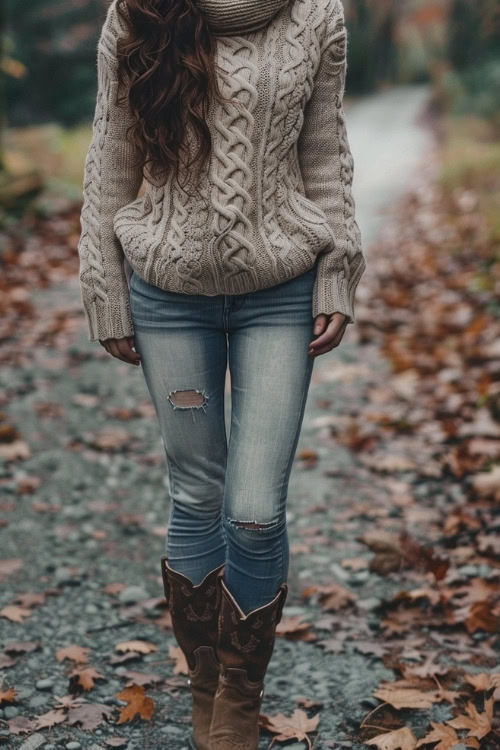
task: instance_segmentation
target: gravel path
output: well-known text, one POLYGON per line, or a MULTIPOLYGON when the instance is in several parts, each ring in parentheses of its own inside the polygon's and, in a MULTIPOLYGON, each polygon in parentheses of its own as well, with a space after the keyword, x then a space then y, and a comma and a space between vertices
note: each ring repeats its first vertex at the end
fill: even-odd
MULTIPOLYGON (((163 548, 168 507, 163 450, 158 427, 141 371, 109 358, 101 347, 87 343, 79 302, 77 279, 36 294, 43 325, 55 324, 51 346, 31 351, 25 335, 25 366, 5 367, 0 376, 0 386, 5 395, 3 408, 29 448, 29 458, 0 467, 0 527, 3 582, 0 594, 0 608, 13 608, 1 619, 0 692, 15 688, 17 700, 1 704, 0 744, 31 750, 37 747, 95 750, 108 747, 187 749, 189 702, 185 676, 176 673, 168 648, 175 646, 162 596, 159 561, 163 548), (138 684, 138 672, 155 707, 152 719, 115 724, 125 702, 115 696, 129 684, 138 684), (62 308, 72 322, 58 335, 56 318, 62 308), (46 724, 67 716, 67 722, 44 728, 35 719, 51 711, 46 724), (65 658, 58 650, 72 646, 85 648, 65 658), (9 734, 9 730, 22 725, 22 716, 29 734, 9 734), (124 643, 146 641, 145 654, 124 643), (92 711, 78 706, 78 697, 95 705, 92 711), (54 713, 58 700, 71 695, 59 710, 54 713), (94 668, 78 676, 73 669, 94 668), (91 690, 82 690, 81 683, 94 684, 91 690)), ((401 581, 372 574, 366 565, 372 555, 356 538, 383 517, 390 519, 394 509, 385 488, 377 486, 349 448, 335 440, 335 425, 355 413, 365 383, 383 382, 389 367, 375 350, 358 342, 354 326, 339 349, 317 360, 289 493, 289 527, 291 547, 290 592, 283 618, 291 637, 279 636, 268 675, 263 713, 292 712, 304 698, 319 704, 306 709, 309 717, 321 712, 318 730, 312 737, 315 748, 366 748, 356 738, 361 720, 380 702, 371 695, 382 679, 393 680, 394 674, 371 641, 380 623, 380 603, 401 587, 401 581), (306 586, 337 583, 355 596, 355 606, 325 609, 316 593, 306 598, 300 594, 306 586)), ((374 240, 383 217, 379 212, 401 194, 425 153, 428 137, 416 120, 427 94, 426 89, 408 87, 358 102, 349 110, 350 138, 356 163, 355 194, 366 248, 374 240)), ((434 721, 450 716, 442 705, 434 707, 434 721)), ((268 748, 272 736, 263 730, 260 748, 268 748)), ((296 740, 285 746, 290 750, 307 747, 296 740)))

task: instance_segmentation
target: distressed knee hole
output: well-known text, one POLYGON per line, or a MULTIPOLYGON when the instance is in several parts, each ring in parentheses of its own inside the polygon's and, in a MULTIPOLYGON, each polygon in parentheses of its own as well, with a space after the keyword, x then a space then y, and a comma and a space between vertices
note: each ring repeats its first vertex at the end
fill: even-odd
POLYGON ((208 398, 205 392, 205 390, 201 391, 194 389, 175 389, 169 393, 168 397, 174 408, 184 408, 188 409, 193 408, 205 408, 208 398))
POLYGON ((256 530, 263 530, 271 528, 276 525, 275 522, 264 523, 260 523, 253 521, 239 521, 231 519, 227 519, 230 524, 237 528, 243 529, 256 530))

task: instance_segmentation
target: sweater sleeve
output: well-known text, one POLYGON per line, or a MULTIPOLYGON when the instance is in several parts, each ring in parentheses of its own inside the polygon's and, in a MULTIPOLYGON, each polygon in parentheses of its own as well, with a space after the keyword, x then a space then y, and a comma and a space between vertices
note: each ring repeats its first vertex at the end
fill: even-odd
POLYGON ((313 91, 304 111, 304 119, 298 141, 299 162, 306 196, 323 209, 336 241, 319 256, 317 274, 313 294, 313 318, 322 312, 328 315, 339 312, 347 316, 349 323, 354 323, 354 300, 356 288, 367 264, 362 251, 360 231, 355 218, 355 204, 352 193, 352 185, 354 164, 347 135, 343 99, 347 65, 346 60, 347 38, 342 4, 337 0, 333 3, 334 11, 328 22, 328 33, 314 81, 313 91))
POLYGON ((88 336, 90 341, 120 338, 133 335, 128 282, 124 264, 124 253, 112 227, 116 212, 137 197, 142 181, 142 164, 135 147, 127 140, 126 131, 133 118, 128 106, 118 101, 118 89, 116 45, 121 29, 114 3, 109 8, 97 47, 97 97, 91 139, 84 166, 83 190, 84 200, 81 215, 81 233, 78 245, 81 297, 88 325, 88 336))

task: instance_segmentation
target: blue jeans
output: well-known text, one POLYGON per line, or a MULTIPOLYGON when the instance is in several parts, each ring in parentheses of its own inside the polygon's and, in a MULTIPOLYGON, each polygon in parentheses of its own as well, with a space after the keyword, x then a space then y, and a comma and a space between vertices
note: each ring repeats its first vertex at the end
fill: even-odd
POLYGON ((198 585, 211 570, 225 562, 224 581, 245 614, 271 601, 288 575, 289 557, 286 511, 289 478, 301 428, 314 359, 306 354, 309 342, 313 339, 312 294, 316 271, 314 266, 310 271, 273 287, 245 294, 211 296, 168 292, 146 282, 135 271, 130 278, 130 295, 136 347, 141 356, 143 372, 157 415, 166 452, 169 492, 171 503, 166 545, 169 564, 198 585), (226 435, 224 400, 227 363, 231 378, 231 414, 229 442, 226 435))

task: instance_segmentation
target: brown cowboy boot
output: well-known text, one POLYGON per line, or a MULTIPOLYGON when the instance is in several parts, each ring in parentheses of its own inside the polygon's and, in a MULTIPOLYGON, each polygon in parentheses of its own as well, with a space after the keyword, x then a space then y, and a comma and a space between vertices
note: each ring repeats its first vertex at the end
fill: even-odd
POLYGON ((271 602, 245 615, 227 587, 221 574, 216 583, 220 587, 217 653, 222 668, 213 706, 213 712, 208 745, 208 750, 256 750, 259 742, 259 716, 264 690, 264 678, 274 647, 276 626, 280 622, 288 590, 287 583, 282 583, 276 596, 271 602))
POLYGON ((188 664, 189 678, 188 683, 191 689, 193 730, 190 743, 194 750, 207 750, 209 733, 214 697, 218 684, 220 666, 216 654, 218 603, 219 592, 215 581, 224 569, 223 564, 208 573, 200 584, 194 586, 189 578, 169 567, 167 556, 161 557, 163 585, 172 620, 172 627, 178 644, 185 656, 188 664))

